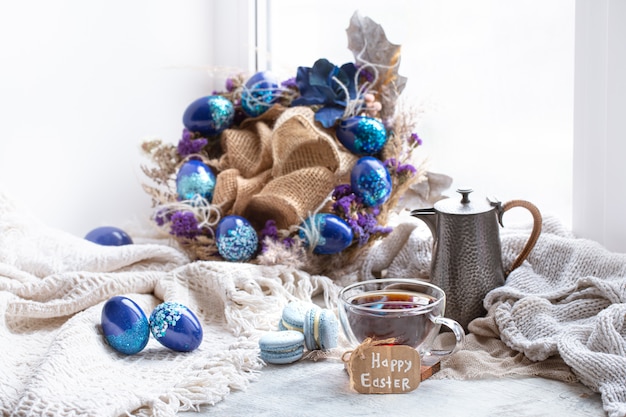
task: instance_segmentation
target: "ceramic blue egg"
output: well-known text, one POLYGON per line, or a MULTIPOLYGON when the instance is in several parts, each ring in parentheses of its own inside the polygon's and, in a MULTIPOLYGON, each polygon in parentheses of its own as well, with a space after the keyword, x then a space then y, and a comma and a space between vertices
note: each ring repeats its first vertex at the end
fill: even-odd
POLYGON ((92 230, 85 235, 85 239, 94 243, 106 246, 118 246, 132 244, 133 242, 131 237, 124 231, 116 227, 108 226, 102 226, 104 227, 99 227, 92 230))
MULTIPOLYGON (((313 252, 317 254, 336 254, 347 248, 352 242, 354 234, 352 228, 342 219, 334 214, 324 213, 318 213, 304 221, 303 228, 308 230, 315 229, 319 231, 319 238, 313 252)), ((310 244, 306 233, 301 229, 299 233, 300 238, 306 242, 307 246, 310 244)))
POLYGON ((224 130, 232 126, 234 120, 235 110, 232 102, 224 97, 215 95, 200 98, 192 102, 186 109, 183 115, 183 125, 190 131, 199 133, 204 136, 214 136, 219 134, 224 130))
POLYGON ((225 259, 232 262, 244 262, 252 258, 256 252, 258 247, 258 237, 256 232, 248 220, 240 216, 234 215, 228 215, 221 219, 215 230, 216 242, 219 254, 225 259))
POLYGON ((387 133, 385 127, 381 121, 372 117, 362 116, 355 116, 341 121, 339 125, 336 129, 336 135, 340 142, 352 153, 358 155, 374 155, 380 152, 387 142, 387 133))
POLYGON ((128 298, 120 296, 115 296, 108 300, 104 305, 101 314, 101 325, 104 336, 108 344, 118 352, 130 355, 138 353, 145 347, 148 342, 150 333, 148 321, 143 311, 135 302, 128 298))
POLYGON ((278 79, 269 71, 262 71, 256 73, 245 82, 241 97, 241 106, 245 113, 252 117, 258 117, 266 111, 276 102, 280 95, 280 91, 278 79))
POLYGON ((153 311, 150 316, 150 331, 159 343, 170 349, 181 352, 188 352, 197 348, 203 340, 203 330, 200 322, 196 315, 184 305, 174 302, 165 302, 158 305, 153 311))
POLYGON ((210 202, 212 201, 214 189, 216 184, 216 177, 210 167, 200 160, 191 159, 184 163, 178 170, 176 178, 176 188, 178 196, 180 200, 193 200, 197 195, 205 199, 210 202))
POLYGON ((355 164, 351 172, 351 188, 356 195, 362 198, 363 202, 366 206, 377 206, 382 204, 389 199, 392 189, 392 183, 389 173, 381 161, 371 156, 366 156, 359 159, 355 164))

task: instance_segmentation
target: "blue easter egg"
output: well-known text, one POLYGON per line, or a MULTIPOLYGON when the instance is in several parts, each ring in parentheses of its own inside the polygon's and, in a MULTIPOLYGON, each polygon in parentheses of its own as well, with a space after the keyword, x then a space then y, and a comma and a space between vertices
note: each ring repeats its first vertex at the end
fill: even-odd
POLYGON ((108 344, 118 352, 130 355, 140 352, 145 347, 148 342, 150 333, 148 321, 143 311, 135 302, 128 298, 120 296, 115 296, 108 300, 104 305, 101 314, 101 325, 104 336, 108 344))
POLYGON ((224 97, 215 95, 200 98, 192 102, 186 109, 183 115, 183 125, 190 131, 199 133, 204 136, 214 136, 219 134, 224 130, 232 126, 234 120, 235 110, 232 102, 224 97))
POLYGON ((363 202, 366 206, 377 206, 382 204, 387 201, 391 193, 392 187, 392 183, 389 173, 381 161, 371 156, 366 156, 359 159, 355 164, 351 172, 351 188, 356 195, 362 198, 363 202))
POLYGON ((258 237, 256 232, 250 223, 245 218, 235 215, 228 215, 221 219, 215 230, 216 242, 219 254, 225 259, 233 262, 246 261, 252 258, 256 252, 258 247, 258 237))
POLYGON ((193 200, 197 195, 205 199, 210 202, 212 201, 214 189, 216 184, 216 177, 210 167, 200 160, 191 159, 184 163, 178 170, 176 178, 176 188, 178 196, 180 200, 193 200))
POLYGON ((372 117, 360 116, 355 116, 341 121, 339 125, 336 129, 336 135, 340 142, 352 153, 358 155, 374 155, 380 152, 387 142, 387 133, 385 127, 381 121, 372 117))
POLYGON ((124 231, 116 227, 108 226, 99 227, 92 230, 85 235, 85 239, 94 243, 106 246, 118 246, 132 244, 133 242, 131 237, 124 231))
POLYGON ((258 117, 266 111, 276 102, 279 97, 280 93, 279 83, 276 77, 270 71, 262 71, 256 73, 245 82, 241 97, 241 106, 245 113, 252 117, 258 117))
MULTIPOLYGON (((352 242, 354 235, 352 228, 342 219, 334 214, 324 213, 319 213, 306 219, 302 227, 307 230, 315 229, 319 231, 319 238, 313 252, 317 254, 333 254, 338 253, 347 248, 352 242)), ((302 228, 299 232, 299 236, 309 245, 309 238, 302 228)))
POLYGON ((188 352, 197 348, 203 340, 203 332, 201 324, 196 315, 184 305, 174 302, 165 302, 158 305, 153 311, 150 316, 150 331, 159 343, 170 349, 181 352, 188 352))

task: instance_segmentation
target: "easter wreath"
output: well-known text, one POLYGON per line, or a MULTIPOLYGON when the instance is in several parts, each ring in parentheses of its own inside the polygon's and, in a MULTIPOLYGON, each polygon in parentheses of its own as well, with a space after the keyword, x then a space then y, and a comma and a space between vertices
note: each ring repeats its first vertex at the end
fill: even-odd
POLYGON ((350 263, 371 244, 392 232, 387 223, 390 214, 405 191, 412 185, 426 178, 426 172, 415 162, 414 151, 422 142, 415 131, 419 112, 403 110, 399 99, 408 79, 398 74, 401 46, 389 43, 380 24, 355 12, 347 29, 348 45, 356 60, 339 66, 320 58, 310 67, 299 66, 296 77, 280 82, 267 70, 248 77, 240 74, 227 79, 225 89, 192 102, 184 112, 182 137, 175 146, 155 139, 142 142, 142 148, 152 162, 151 166, 142 165, 142 169, 154 184, 142 186, 152 198, 154 223, 175 239, 193 260, 221 260, 270 264, 290 264, 313 273, 321 273, 350 263))

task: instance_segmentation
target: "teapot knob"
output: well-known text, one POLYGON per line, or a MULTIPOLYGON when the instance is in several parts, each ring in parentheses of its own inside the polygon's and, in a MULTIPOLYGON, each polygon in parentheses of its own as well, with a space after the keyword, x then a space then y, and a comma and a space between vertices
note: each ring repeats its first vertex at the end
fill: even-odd
POLYGON ((470 188, 460 188, 456 190, 456 191, 462 195, 461 203, 463 204, 467 204, 470 202, 469 198, 469 194, 474 191, 470 188))

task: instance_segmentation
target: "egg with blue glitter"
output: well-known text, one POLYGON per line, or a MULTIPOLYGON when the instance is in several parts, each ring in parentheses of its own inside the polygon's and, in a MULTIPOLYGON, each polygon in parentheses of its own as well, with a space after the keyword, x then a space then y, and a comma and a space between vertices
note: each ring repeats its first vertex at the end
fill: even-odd
POLYGON ((362 198, 364 205, 369 206, 377 206, 382 204, 387 201, 390 196, 392 189, 392 184, 389 172, 380 160, 370 156, 366 156, 359 159, 355 164, 351 172, 351 188, 356 195, 362 198))
POLYGON ((131 299, 121 296, 115 296, 110 299, 104 304, 101 314, 101 327, 106 341, 113 349, 123 354, 132 355, 138 353, 145 347, 148 342, 150 333, 148 320, 142 309, 131 299))
POLYGON ((362 116, 355 116, 341 121, 336 130, 336 135, 340 142, 352 153, 356 155, 374 155, 380 152, 387 142, 387 133, 385 127, 381 121, 372 117, 362 116))
POLYGON ((234 215, 228 215, 221 219, 218 224, 215 231, 217 249, 220 255, 228 261, 235 262, 244 262, 252 258, 258 249, 258 235, 248 220, 240 216, 234 215))
POLYGON ((119 228, 111 226, 104 226, 102 227, 98 227, 90 231, 85 235, 85 239, 97 244, 107 246, 119 246, 133 244, 132 238, 123 230, 119 228))
POLYGON ((210 167, 200 160, 192 159, 185 162, 178 170, 176 178, 176 188, 179 200, 192 200, 198 196, 203 198, 210 202, 212 201, 214 191, 216 183, 216 177, 210 167))
POLYGON ((252 117, 258 117, 266 111, 278 100, 280 93, 279 83, 277 78, 269 71, 262 71, 256 73, 245 82, 241 95, 241 104, 242 108, 246 114, 252 117))
POLYGON ((231 127, 234 120, 235 110, 231 101, 222 96, 215 95, 199 98, 188 105, 183 115, 183 124, 189 131, 196 132, 204 136, 214 136, 219 134, 224 130, 231 127))
POLYGON ((163 302, 154 309, 150 316, 150 330, 155 339, 164 346, 175 351, 182 352, 187 352, 195 350, 201 343, 203 338, 203 330, 200 322, 196 315, 187 307, 177 302, 163 302))
POLYGON ((304 241, 307 246, 310 246, 310 236, 307 234, 315 235, 317 239, 313 252, 317 254, 335 254, 340 252, 347 248, 352 243, 354 235, 352 228, 342 219, 334 214, 326 213, 318 213, 306 219, 302 225, 299 234, 300 238, 304 241))

